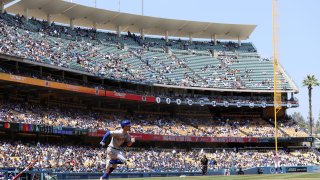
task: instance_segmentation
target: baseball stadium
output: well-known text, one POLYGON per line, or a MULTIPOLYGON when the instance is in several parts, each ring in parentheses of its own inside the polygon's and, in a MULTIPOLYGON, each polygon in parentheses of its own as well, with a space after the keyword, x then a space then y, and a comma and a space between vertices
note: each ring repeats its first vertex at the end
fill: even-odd
POLYGON ((273 1, 273 30, 273 46, 274 56, 270 58, 262 57, 250 38, 258 25, 221 23, 164 18, 120 12, 120 0, 118 12, 61 0, 0 0, 0 179, 27 180, 66 179, 133 179, 137 180, 154 179, 174 180, 179 179, 201 180, 212 179, 320 179, 320 166, 319 151, 314 145, 314 138, 308 129, 302 128, 286 111, 299 107, 298 93, 299 88, 281 65, 279 57, 277 22, 277 0, 273 1))

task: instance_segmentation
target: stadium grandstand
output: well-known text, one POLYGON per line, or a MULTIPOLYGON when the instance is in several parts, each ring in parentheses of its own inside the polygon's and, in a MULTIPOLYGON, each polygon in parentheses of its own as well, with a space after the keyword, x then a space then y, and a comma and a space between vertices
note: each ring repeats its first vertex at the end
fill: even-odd
MULTIPOLYGON (((256 26, 252 25, 211 23, 159 18, 117 12, 89 7, 61 0, 0 0, 0 139, 0 176, 12 177, 37 158, 34 167, 21 176, 26 179, 44 179, 50 176, 55 176, 59 179, 98 179, 103 173, 106 163, 106 149, 99 148, 99 142, 106 132, 116 130, 122 120, 130 120, 132 125, 130 135, 137 140, 131 148, 124 148, 128 162, 117 169, 111 177, 137 177, 195 175, 201 175, 200 160, 203 152, 207 155, 209 162, 208 175, 221 175, 229 168, 232 174, 237 174, 237 169, 242 168, 247 174, 257 174, 259 169, 263 167, 269 173, 276 173, 273 160, 275 143, 273 85, 273 59, 261 57, 253 43, 247 41, 256 26)), ((282 168, 279 172, 285 173, 291 170, 284 167, 300 167, 300 172, 310 172, 309 167, 319 165, 320 161, 318 151, 305 145, 313 141, 313 137, 286 114, 287 109, 298 107, 299 102, 295 95, 299 90, 287 73, 281 68, 279 74, 281 78, 281 109, 279 114, 277 131, 278 135, 279 159, 282 168)))

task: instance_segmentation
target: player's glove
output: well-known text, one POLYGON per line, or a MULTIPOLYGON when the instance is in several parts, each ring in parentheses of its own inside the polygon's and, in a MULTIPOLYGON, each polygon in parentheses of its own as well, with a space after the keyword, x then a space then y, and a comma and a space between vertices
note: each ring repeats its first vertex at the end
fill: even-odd
POLYGON ((105 142, 102 141, 98 144, 100 144, 100 147, 104 147, 105 146, 105 142))

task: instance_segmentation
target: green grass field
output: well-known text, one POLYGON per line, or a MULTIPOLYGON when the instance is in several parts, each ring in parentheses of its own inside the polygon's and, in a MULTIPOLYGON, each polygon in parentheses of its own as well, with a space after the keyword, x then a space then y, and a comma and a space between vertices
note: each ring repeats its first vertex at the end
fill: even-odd
POLYGON ((297 180, 320 180, 320 173, 301 173, 297 174, 282 174, 262 175, 248 175, 238 176, 240 175, 234 176, 207 176, 201 177, 203 176, 191 177, 193 176, 185 177, 168 177, 150 178, 139 178, 125 179, 128 180, 144 180, 148 179, 153 180, 185 180, 183 179, 190 180, 270 180, 280 180, 284 179, 297 180))

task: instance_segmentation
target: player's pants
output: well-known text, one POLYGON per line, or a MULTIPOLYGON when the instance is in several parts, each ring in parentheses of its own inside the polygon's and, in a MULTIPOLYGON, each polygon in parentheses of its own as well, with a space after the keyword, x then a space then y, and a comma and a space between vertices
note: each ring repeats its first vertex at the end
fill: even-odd
POLYGON ((124 157, 123 152, 119 149, 114 148, 110 147, 108 147, 107 150, 107 154, 106 169, 106 173, 100 178, 108 179, 109 177, 109 176, 114 169, 116 169, 117 165, 117 164, 121 164, 126 162, 126 158, 124 157))
POLYGON ((107 150, 108 159, 107 160, 107 164, 108 164, 110 160, 115 160, 117 159, 123 162, 126 162, 126 158, 125 158, 123 153, 120 149, 116 149, 111 147, 108 147, 107 150))
POLYGON ((202 165, 202 175, 206 175, 207 173, 207 165, 202 165))

